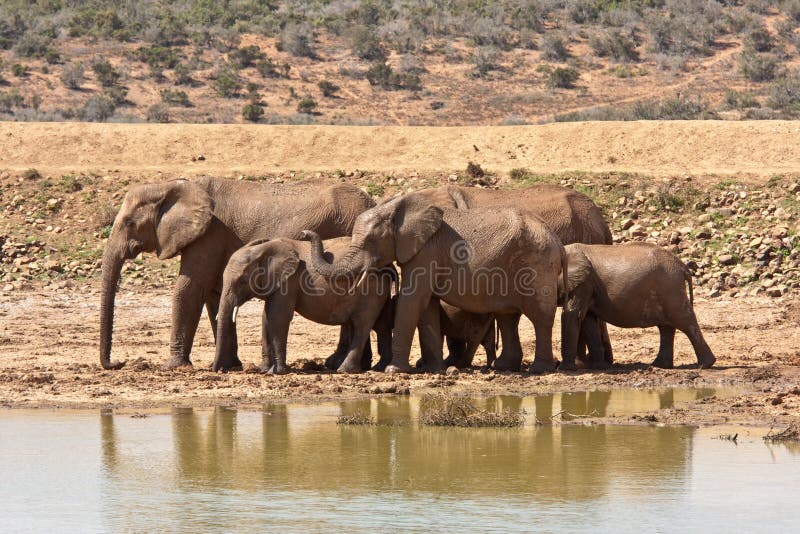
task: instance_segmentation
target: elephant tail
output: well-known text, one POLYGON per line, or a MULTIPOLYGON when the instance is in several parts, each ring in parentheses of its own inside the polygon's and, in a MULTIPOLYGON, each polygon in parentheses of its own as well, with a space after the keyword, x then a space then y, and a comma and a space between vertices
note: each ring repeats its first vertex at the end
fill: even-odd
POLYGON ((688 287, 689 297, 691 306, 693 307, 693 290, 692 273, 688 269, 684 271, 684 277, 687 283, 688 287))

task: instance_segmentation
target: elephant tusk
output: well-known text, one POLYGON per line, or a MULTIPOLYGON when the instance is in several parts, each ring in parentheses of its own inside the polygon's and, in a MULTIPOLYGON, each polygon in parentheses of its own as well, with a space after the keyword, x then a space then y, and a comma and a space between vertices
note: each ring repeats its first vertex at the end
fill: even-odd
POLYGON ((235 305, 232 314, 232 321, 234 324, 236 323, 239 307, 235 305))
POLYGON ((360 287, 361 285, 364 281, 367 275, 367 271, 366 268, 363 272, 356 285, 356 288, 360 287))

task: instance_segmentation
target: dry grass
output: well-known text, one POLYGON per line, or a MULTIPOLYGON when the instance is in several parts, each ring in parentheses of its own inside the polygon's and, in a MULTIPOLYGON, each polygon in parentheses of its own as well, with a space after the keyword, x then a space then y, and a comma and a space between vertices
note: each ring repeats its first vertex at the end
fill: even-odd
POLYGON ((770 431, 763 439, 768 442, 796 442, 800 441, 800 425, 796 424, 791 424, 783 430, 774 433, 772 429, 770 431))
POLYGON ((423 395, 420 402, 419 418, 420 424, 428 426, 481 427, 518 427, 524 425, 525 415, 524 411, 518 411, 505 410, 501 412, 495 412, 478 409, 473 400, 467 397, 458 396, 448 392, 440 392, 423 395))
POLYGON ((361 412, 357 412, 352 414, 340 415, 337 419, 337 425, 362 426, 371 426, 375 424, 374 419, 369 415, 361 412))

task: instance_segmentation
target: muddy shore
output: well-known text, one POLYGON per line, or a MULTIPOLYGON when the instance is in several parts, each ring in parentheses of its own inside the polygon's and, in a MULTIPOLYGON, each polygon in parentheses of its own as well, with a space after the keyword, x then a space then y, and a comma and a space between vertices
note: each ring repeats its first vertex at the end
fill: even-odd
MULTIPOLYGON (((416 395, 442 388, 473 396, 522 395, 602 390, 702 387, 723 389, 727 393, 648 412, 604 417, 603 421, 619 423, 780 426, 800 422, 800 304, 788 298, 697 299, 696 307, 701 326, 719 361, 713 370, 694 370, 692 348, 684 336, 676 336, 676 370, 664 370, 648 367, 658 347, 657 329, 611 329, 617 363, 611 372, 554 373, 543 376, 469 369, 454 375, 388 375, 373 372, 346 376, 322 370, 321 365, 334 346, 339 330, 295 318, 289 340, 289 360, 296 372, 278 377, 251 372, 260 355, 259 306, 252 302, 243 307, 239 320, 240 352, 246 371, 222 374, 209 371, 214 349, 212 333, 206 318, 201 319, 193 353, 194 368, 168 371, 160 368, 168 353, 170 296, 165 289, 123 288, 118 297, 113 357, 129 361, 121 371, 104 371, 98 364, 98 285, 87 283, 57 294, 45 289, 20 291, 0 296, 0 347, 0 406, 11 408, 81 408, 152 409, 179 406, 204 407, 221 405, 247 407, 276 402, 320 402, 402 394, 416 395)), ((523 322, 520 329, 524 349, 528 352, 533 340, 533 328, 523 322)), ((554 347, 559 347, 559 324, 554 328, 554 347)), ((602 422, 585 413, 580 422, 602 422)), ((418 348, 414 346, 411 359, 418 357, 418 348)))

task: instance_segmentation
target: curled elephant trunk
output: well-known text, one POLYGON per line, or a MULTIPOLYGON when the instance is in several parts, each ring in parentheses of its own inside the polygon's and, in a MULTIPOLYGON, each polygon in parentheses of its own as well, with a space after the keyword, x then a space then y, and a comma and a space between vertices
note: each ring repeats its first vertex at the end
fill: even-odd
POLYGON ((359 284, 363 281, 366 271, 369 267, 369 262, 364 251, 356 245, 351 244, 344 256, 334 263, 330 263, 325 259, 322 242, 317 233, 310 231, 304 231, 301 235, 301 239, 311 240, 311 261, 313 270, 328 279, 346 278, 354 279, 360 276, 359 284))
POLYGON ((115 297, 120 276, 122 266, 126 258, 124 252, 117 248, 107 246, 102 262, 102 286, 100 312, 101 329, 100 334, 100 363, 104 369, 119 369, 125 365, 125 361, 111 361, 111 355, 115 297))
POLYGON ((217 316, 216 348, 214 361, 212 365, 212 372, 225 371, 240 367, 241 363, 238 358, 237 349, 238 344, 235 327, 235 321, 238 310, 238 306, 235 299, 225 292, 223 292, 223 297, 221 301, 217 316))

